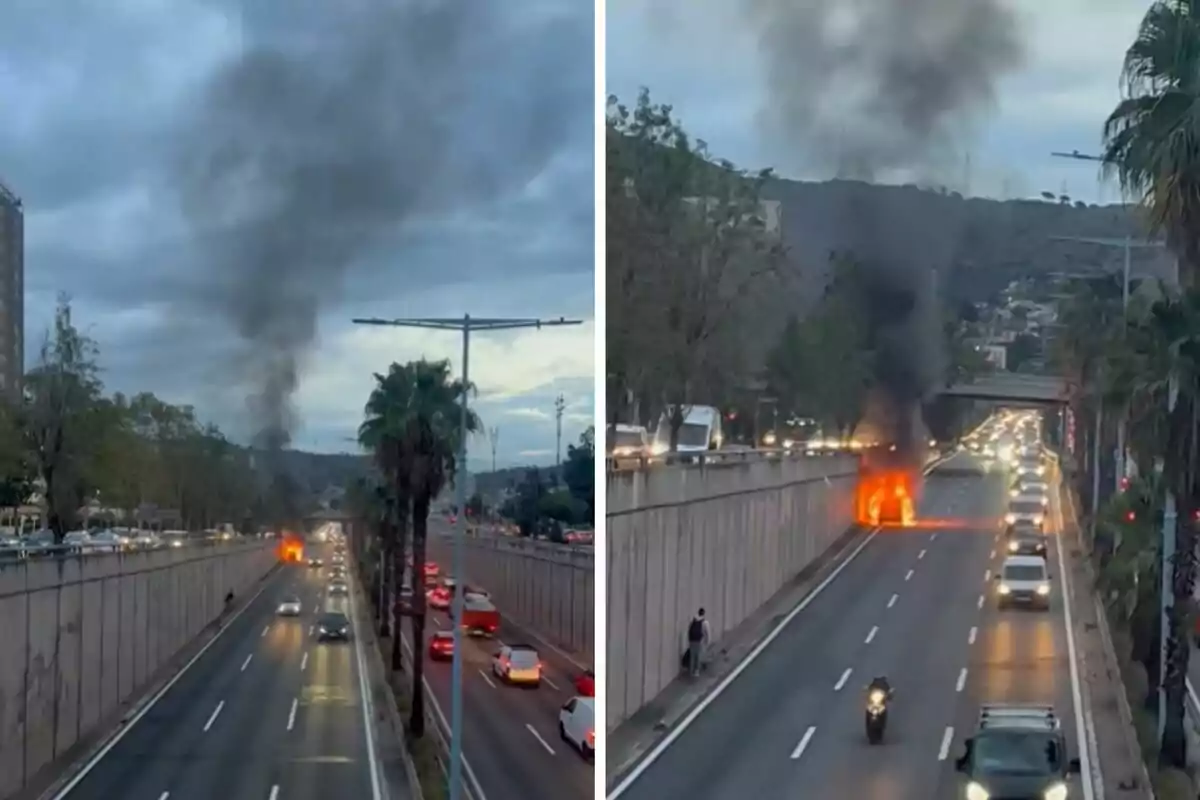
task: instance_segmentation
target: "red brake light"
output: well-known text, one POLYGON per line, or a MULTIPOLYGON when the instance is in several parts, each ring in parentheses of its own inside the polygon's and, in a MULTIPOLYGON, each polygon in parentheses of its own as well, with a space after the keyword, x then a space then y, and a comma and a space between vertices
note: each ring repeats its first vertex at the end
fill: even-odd
POLYGON ((594 746, 594 740, 595 742, 594 734, 594 730, 589 730, 587 736, 588 743, 590 746, 594 746))

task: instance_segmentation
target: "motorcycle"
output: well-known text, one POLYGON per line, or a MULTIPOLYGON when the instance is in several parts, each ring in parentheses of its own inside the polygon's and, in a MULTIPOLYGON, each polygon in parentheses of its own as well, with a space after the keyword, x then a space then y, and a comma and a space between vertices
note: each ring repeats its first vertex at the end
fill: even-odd
POLYGON ((874 745, 882 742, 887 720, 887 704, 890 698, 890 693, 878 688, 871 688, 868 694, 865 715, 865 724, 868 743, 874 745))

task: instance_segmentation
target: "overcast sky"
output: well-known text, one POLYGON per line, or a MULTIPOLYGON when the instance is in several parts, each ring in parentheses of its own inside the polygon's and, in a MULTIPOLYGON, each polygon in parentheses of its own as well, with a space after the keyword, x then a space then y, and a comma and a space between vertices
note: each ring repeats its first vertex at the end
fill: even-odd
MULTIPOLYGON (((554 396, 565 394, 564 443, 574 441, 593 416, 593 13, 590 5, 537 0, 506 4, 299 0, 7 0, 0 29, 0 179, 25 200, 27 349, 32 364, 59 291, 71 293, 78 323, 100 343, 106 384, 116 391, 150 390, 171 401, 191 403, 243 441, 262 425, 265 412, 247 397, 287 396, 292 372, 296 372, 294 445, 324 451, 348 451, 375 371, 421 356, 459 360, 459 335, 352 326, 355 316, 566 316, 588 320, 582 327, 475 336, 469 359, 485 426, 499 428, 497 462, 502 465, 554 461, 554 396)), ((480 440, 472 456, 491 462, 491 446, 480 440)))
MULTIPOLYGON (((610 93, 632 102, 640 86, 649 87, 653 100, 673 104, 688 130, 709 142, 712 152, 746 167, 774 167, 785 177, 817 179, 829 176, 828 162, 802 153, 806 147, 763 122, 782 90, 770 91, 772 67, 790 80, 788 91, 822 93, 821 104, 840 105, 828 96, 841 73, 823 66, 808 41, 815 17, 843 31, 854 23, 852 8, 866 5, 878 20, 879 41, 864 51, 902 51, 908 26, 925 36, 967 9, 1011 10, 1015 19, 1009 49, 997 49, 976 30, 959 41, 959 49, 947 48, 965 67, 948 58, 947 78, 970 99, 966 113, 953 116, 954 141, 936 148, 936 166, 922 165, 939 183, 980 196, 1029 197, 1048 190, 1091 202, 1116 202, 1120 193, 1100 183, 1095 165, 1051 158, 1051 151, 1099 152, 1102 124, 1119 98, 1119 73, 1124 56, 1150 0, 849 0, 836 4, 815 0, 610 0, 608 4, 607 80, 610 93), (971 84, 982 65, 993 79, 971 84), (986 102, 987 85, 995 86, 993 102, 986 102), (885 6, 900 10, 890 19, 885 6), (922 7, 930 13, 919 20, 922 7)), ((935 49, 922 42, 910 49, 922 55, 935 49)), ((887 78, 905 74, 893 68, 887 78)))

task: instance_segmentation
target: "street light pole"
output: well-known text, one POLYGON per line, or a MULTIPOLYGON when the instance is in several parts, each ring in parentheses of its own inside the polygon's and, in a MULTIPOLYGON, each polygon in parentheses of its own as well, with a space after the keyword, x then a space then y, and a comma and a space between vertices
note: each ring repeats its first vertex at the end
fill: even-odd
MULTIPOLYGON (((582 324, 582 320, 521 318, 474 318, 465 314, 462 318, 408 318, 387 320, 378 318, 355 318, 354 324, 459 331, 462 335, 462 366, 461 377, 463 392, 460 401, 460 421, 455 492, 458 511, 453 540, 453 574, 456 578, 452 614, 455 621, 463 619, 463 543, 466 521, 467 438, 470 336, 472 331, 485 332, 530 328, 556 327, 582 324)), ((449 800, 462 800, 462 628, 455 623, 453 634, 452 680, 450 736, 449 800)), ((423 691, 422 687, 415 687, 415 691, 423 691)))

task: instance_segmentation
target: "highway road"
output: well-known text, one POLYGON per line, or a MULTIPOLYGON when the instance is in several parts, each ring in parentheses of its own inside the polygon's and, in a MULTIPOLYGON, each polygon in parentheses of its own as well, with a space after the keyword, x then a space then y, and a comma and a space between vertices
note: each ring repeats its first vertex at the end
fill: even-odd
MULTIPOLYGON (((1052 546, 1049 561, 1056 584, 1051 612, 996 611, 991 576, 1003 559, 997 532, 1008 489, 1001 475, 934 474, 928 479, 918 515, 957 523, 878 532, 746 668, 697 715, 683 719, 675 741, 666 740, 609 795, 634 800, 675 797, 708 800, 792 798, 878 800, 956 800, 962 796, 961 778, 952 767, 965 738, 973 732, 981 702, 1053 703, 1060 714, 1072 757, 1079 755, 1057 549, 1052 546), (884 745, 873 747, 865 742, 863 715, 865 686, 878 674, 886 674, 897 689, 884 745)), ((964 466, 971 456, 959 455, 946 466, 964 466)))
POLYGON ((107 751, 102 750, 79 777, 54 796, 54 800, 322 800, 336 797, 379 798, 373 791, 373 768, 361 691, 357 651, 354 643, 317 643, 312 631, 318 608, 331 608, 348 600, 324 598, 324 575, 301 566, 286 566, 270 578, 265 588, 226 629, 107 751), (296 619, 275 616, 279 599, 291 593, 303 600, 303 614, 296 619))
MULTIPOLYGON (((579 669, 505 619, 498 639, 466 638, 463 653, 463 753, 474 800, 580 800, 594 796, 593 767, 573 747, 559 737, 557 726, 559 708, 575 694, 573 679, 579 669), (545 668, 542 685, 537 690, 506 685, 491 674, 491 657, 502 644, 525 643, 537 647, 545 668)), ((427 661, 426 677, 437 704, 436 714, 448 721, 450 715, 451 663, 427 661)), ((428 634, 451 629, 448 613, 429 609, 428 634)), ((406 647, 411 647, 409 625, 404 625, 406 647)))

